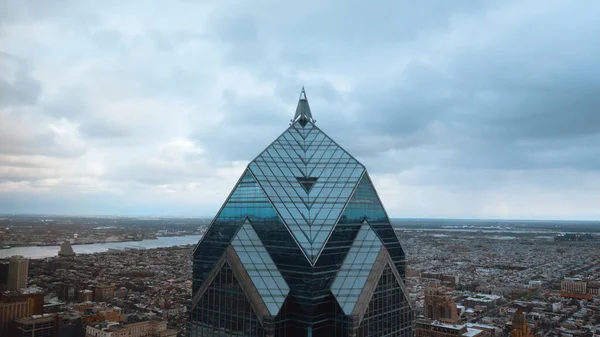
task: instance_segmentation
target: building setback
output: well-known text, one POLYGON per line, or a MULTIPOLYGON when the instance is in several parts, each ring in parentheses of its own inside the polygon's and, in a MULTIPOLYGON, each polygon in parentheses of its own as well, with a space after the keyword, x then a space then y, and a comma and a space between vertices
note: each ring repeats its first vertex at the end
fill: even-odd
POLYGON ((193 291, 188 330, 190 336, 379 336, 412 336, 413 313, 404 288, 405 254, 367 172, 365 167, 316 126, 304 90, 302 90, 295 115, 287 129, 250 163, 194 251, 193 291))
POLYGON ((16 319, 10 323, 9 334, 10 337, 56 337, 56 317, 52 315, 46 316, 36 316, 16 319))

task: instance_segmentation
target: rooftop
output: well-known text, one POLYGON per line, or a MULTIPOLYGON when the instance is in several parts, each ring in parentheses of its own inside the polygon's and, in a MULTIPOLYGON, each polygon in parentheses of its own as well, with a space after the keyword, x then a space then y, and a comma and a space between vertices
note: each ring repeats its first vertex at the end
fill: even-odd
POLYGON ((20 324, 24 324, 41 323, 53 321, 55 318, 55 316, 51 314, 46 314, 42 315, 35 315, 31 317, 18 318, 14 321, 20 324))
POLYGON ((472 337, 477 335, 483 332, 482 331, 482 330, 477 329, 473 328, 467 328, 467 332, 463 333, 462 336, 467 337, 472 337))

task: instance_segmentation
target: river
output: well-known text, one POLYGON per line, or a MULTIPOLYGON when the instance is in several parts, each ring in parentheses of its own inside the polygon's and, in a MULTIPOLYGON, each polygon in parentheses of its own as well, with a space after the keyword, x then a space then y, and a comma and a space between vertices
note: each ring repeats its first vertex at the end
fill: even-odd
MULTIPOLYGON (((122 250, 126 248, 136 248, 147 249, 168 247, 195 244, 201 239, 202 235, 187 235, 189 236, 160 237, 156 239, 139 241, 118 242, 90 244, 72 245, 73 249, 76 254, 88 254, 92 253, 105 252, 111 249, 115 249, 122 250)), ((6 249, 0 249, 0 258, 6 258, 15 255, 21 255, 28 258, 37 259, 52 257, 57 256, 61 246, 30 246, 28 247, 17 247, 6 249)))

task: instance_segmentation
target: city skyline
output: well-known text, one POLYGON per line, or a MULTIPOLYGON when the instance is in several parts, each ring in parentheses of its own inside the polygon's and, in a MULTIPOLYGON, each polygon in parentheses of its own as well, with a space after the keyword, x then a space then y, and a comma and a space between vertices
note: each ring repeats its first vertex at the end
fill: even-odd
MULTIPOLYGON (((91 218, 108 219, 112 218, 133 219, 137 218, 142 219, 146 218, 151 219, 195 219, 212 220, 215 215, 188 215, 166 214, 149 213, 129 214, 97 214, 83 213, 79 214, 75 213, 4 213, 0 212, 0 217, 13 218, 27 217, 40 218, 46 217, 51 218, 67 218, 71 217, 84 219, 91 218)), ((469 218, 462 218, 424 217, 390 217, 390 220, 401 221, 425 221, 429 220, 442 223, 446 221, 455 221, 478 222, 481 226, 487 222, 506 222, 506 225, 515 222, 534 223, 541 223, 550 224, 555 223, 563 225, 567 225, 570 223, 593 224, 600 223, 600 220, 592 219, 573 219, 567 218, 563 219, 549 218, 469 218)))
POLYGON ((251 149, 262 148, 279 135, 280 126, 288 122, 300 87, 305 85, 320 126, 366 165, 391 218, 440 218, 598 220, 600 129, 597 116, 599 71, 595 64, 600 55, 600 27, 595 17, 600 5, 593 1, 566 3, 557 1, 421 4, 406 1, 366 6, 363 2, 307 2, 300 6, 266 2, 233 5, 227 1, 181 2, 176 6, 143 5, 139 3, 66 1, 59 5, 8 0, 0 14, 0 213, 101 215, 206 216, 214 214, 253 155, 251 149))

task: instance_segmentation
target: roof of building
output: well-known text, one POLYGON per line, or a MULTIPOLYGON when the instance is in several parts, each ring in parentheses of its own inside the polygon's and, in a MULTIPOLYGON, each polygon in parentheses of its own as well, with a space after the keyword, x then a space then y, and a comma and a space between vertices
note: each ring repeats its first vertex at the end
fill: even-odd
POLYGON ((14 321, 20 324, 25 324, 40 323, 47 322, 51 321, 55 319, 55 316, 51 314, 45 314, 43 315, 35 315, 30 317, 16 318, 14 321))
POLYGON ((482 333, 482 330, 473 328, 467 328, 467 330, 466 332, 462 334, 462 336, 467 337, 471 337, 476 336, 482 333))
POLYGON ((484 324, 478 323, 466 323, 467 327, 481 328, 488 329, 496 329, 496 327, 491 325, 484 324))
POLYGON ((359 183, 365 172, 364 166, 316 126, 303 88, 294 118, 289 128, 272 143, 249 164, 248 169, 253 176, 248 178, 256 180, 310 262, 314 263, 318 257, 353 191, 359 183))

